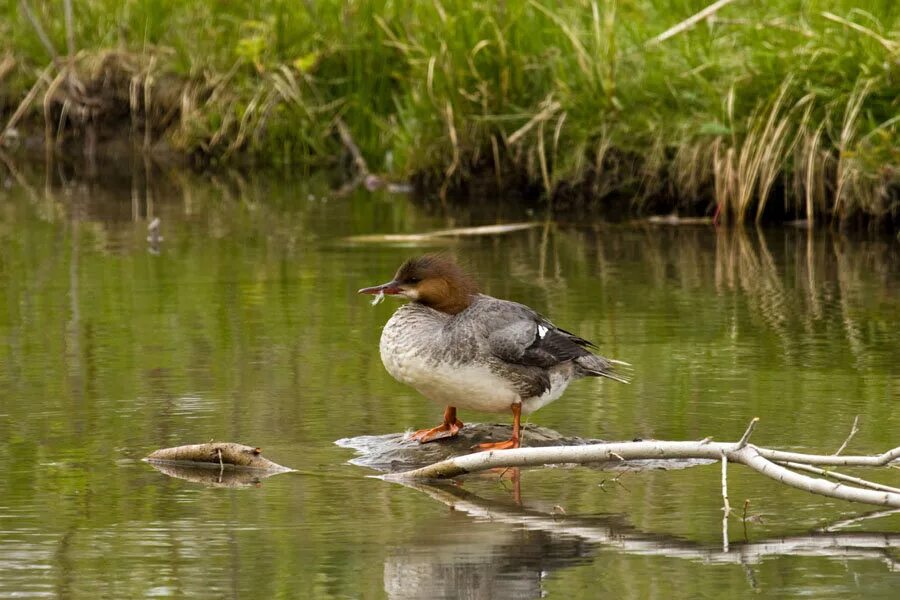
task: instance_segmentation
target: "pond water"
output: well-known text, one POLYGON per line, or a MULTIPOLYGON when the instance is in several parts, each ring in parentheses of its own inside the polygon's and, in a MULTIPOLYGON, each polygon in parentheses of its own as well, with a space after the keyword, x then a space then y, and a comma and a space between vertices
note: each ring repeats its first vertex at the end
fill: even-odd
MULTIPOLYGON (((375 472, 348 462, 355 454, 333 442, 352 436, 390 433, 437 424, 442 410, 390 378, 377 356, 380 330, 397 304, 388 301, 373 307, 356 289, 385 281, 404 258, 426 250, 446 249, 470 266, 487 293, 527 303, 566 328, 597 342, 603 353, 634 364, 634 383, 577 381, 562 399, 531 416, 529 422, 581 437, 735 440, 757 415, 756 444, 830 453, 846 438, 855 414, 862 425, 847 452, 879 453, 900 443, 900 244, 896 239, 787 228, 742 230, 561 221, 534 230, 424 245, 354 244, 347 236, 420 231, 523 219, 491 197, 477 211, 426 209, 402 195, 361 192, 337 197, 320 180, 156 172, 150 177, 125 165, 86 180, 61 167, 44 171, 7 165, 0 177, 0 596, 107 597, 513 598, 894 597, 900 584, 900 513, 843 524, 873 509, 798 492, 737 466, 729 469, 730 502, 751 519, 731 518, 728 553, 723 551, 719 465, 680 470, 613 473, 580 469, 525 469, 518 479, 489 474, 444 487, 409 488, 368 477, 375 472), (299 472, 275 476, 248 487, 222 489, 166 476, 140 460, 154 449, 213 439, 261 446, 266 456, 299 472), (162 241, 147 242, 147 223, 160 218, 162 241)), ((508 421, 508 416, 461 413, 463 421, 508 421)), ((900 470, 869 475, 891 485, 900 486, 900 470)))

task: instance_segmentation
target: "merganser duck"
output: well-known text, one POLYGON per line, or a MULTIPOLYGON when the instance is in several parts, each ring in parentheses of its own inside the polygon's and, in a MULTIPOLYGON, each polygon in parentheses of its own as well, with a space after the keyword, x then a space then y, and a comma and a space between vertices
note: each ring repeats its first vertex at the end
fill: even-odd
POLYGON ((426 397, 446 406, 442 425, 414 432, 411 437, 422 443, 455 436, 464 425, 456 416, 457 408, 499 413, 512 410, 513 430, 511 440, 479 445, 480 450, 518 448, 520 443, 520 419, 559 398, 572 380, 588 376, 600 376, 627 383, 627 379, 615 369, 628 364, 591 353, 590 349, 597 347, 591 342, 557 327, 528 306, 479 293, 474 280, 453 261, 441 255, 426 255, 407 260, 397 271, 393 279, 381 285, 360 289, 359 293, 398 296, 412 301, 398 308, 384 327, 380 342, 380 354, 386 370, 396 379, 413 387, 426 397))

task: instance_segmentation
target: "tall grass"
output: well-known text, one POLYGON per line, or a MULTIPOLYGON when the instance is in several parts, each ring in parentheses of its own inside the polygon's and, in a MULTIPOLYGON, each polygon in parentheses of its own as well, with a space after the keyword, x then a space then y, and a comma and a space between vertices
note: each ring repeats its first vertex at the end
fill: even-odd
MULTIPOLYGON (((41 87, 46 101, 34 105, 52 127, 76 133, 125 112, 145 146, 163 139, 178 150, 221 159, 329 165, 345 156, 335 123, 344 122, 372 169, 398 177, 426 173, 445 187, 464 181, 476 171, 492 171, 498 183, 528 179, 552 194, 575 190, 596 205, 611 196, 675 201, 696 212, 715 208, 734 222, 761 218, 773 208, 791 218, 844 219, 861 212, 878 218, 898 211, 900 179, 897 133, 900 126, 900 6, 891 0, 739 0, 662 42, 653 38, 707 6, 706 0, 578 0, 556 4, 546 0, 393 2, 389 0, 246 3, 100 0, 75 6, 72 63, 85 90, 79 97, 65 81, 52 88, 37 78, 52 57, 15 1, 0 7, 0 62, 14 60, 15 67, 0 73, 4 124, 31 88, 41 87), (771 199, 784 197, 784 207, 772 207, 771 199)), ((27 1, 56 49, 66 48, 66 26, 58 2, 27 1)))

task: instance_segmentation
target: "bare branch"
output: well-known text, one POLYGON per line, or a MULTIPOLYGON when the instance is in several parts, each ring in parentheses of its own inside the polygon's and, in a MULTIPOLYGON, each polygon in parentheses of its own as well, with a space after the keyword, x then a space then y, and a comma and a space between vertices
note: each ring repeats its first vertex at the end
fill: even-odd
POLYGON ((861 478, 845 475, 841 473, 820 468, 809 465, 788 461, 781 464, 787 467, 821 475, 832 479, 849 482, 867 488, 895 493, 900 493, 900 488, 893 487, 866 480, 861 478))
POLYGON ((740 450, 746 446, 756 426, 759 421, 759 417, 754 417, 749 424, 745 432, 740 440, 739 440, 735 449, 740 450))
POLYGON ((859 430, 858 427, 859 415, 856 415, 853 422, 850 433, 843 443, 834 454, 835 456, 840 455, 847 446, 852 439, 859 430))
MULTIPOLYGON (((840 464, 860 466, 883 466, 900 455, 900 447, 878 456, 852 456, 836 457, 784 452, 760 448, 749 444, 739 447, 740 443, 645 441, 639 442, 606 443, 577 446, 529 448, 482 452, 456 457, 408 472, 385 475, 384 479, 405 481, 427 479, 445 479, 468 473, 498 468, 535 466, 549 464, 573 463, 577 464, 610 462, 615 459, 633 460, 666 459, 694 459, 725 460, 743 464, 782 483, 813 493, 840 499, 882 506, 900 507, 900 493, 872 488, 878 484, 866 482, 865 489, 801 475, 775 463, 788 461, 805 464, 840 464)), ((752 432, 751 426, 745 436, 752 432)))
POLYGON ((844 500, 882 506, 900 507, 900 494, 859 488, 801 475, 775 463, 762 456, 756 447, 750 446, 732 455, 731 459, 746 465, 760 473, 787 485, 812 493, 844 500))
POLYGON ((885 466, 895 460, 900 459, 900 446, 879 455, 873 456, 847 456, 825 455, 815 455, 775 450, 764 448, 757 448, 760 454, 770 460, 781 463, 791 461, 807 464, 838 466, 885 466))

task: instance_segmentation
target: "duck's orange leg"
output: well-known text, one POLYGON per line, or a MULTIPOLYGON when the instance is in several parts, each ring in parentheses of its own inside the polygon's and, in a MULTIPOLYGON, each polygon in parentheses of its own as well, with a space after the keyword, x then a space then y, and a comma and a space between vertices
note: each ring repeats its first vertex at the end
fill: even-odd
POLYGON ((520 427, 521 403, 516 403, 511 405, 511 409, 513 413, 513 424, 512 439, 500 442, 483 443, 476 446, 481 450, 493 450, 512 449, 519 448, 520 444, 520 427))
POLYGON ((456 436, 464 424, 456 418, 456 408, 452 406, 448 406, 445 410, 443 423, 435 428, 419 430, 412 434, 410 439, 418 440, 420 443, 424 443, 456 436))

